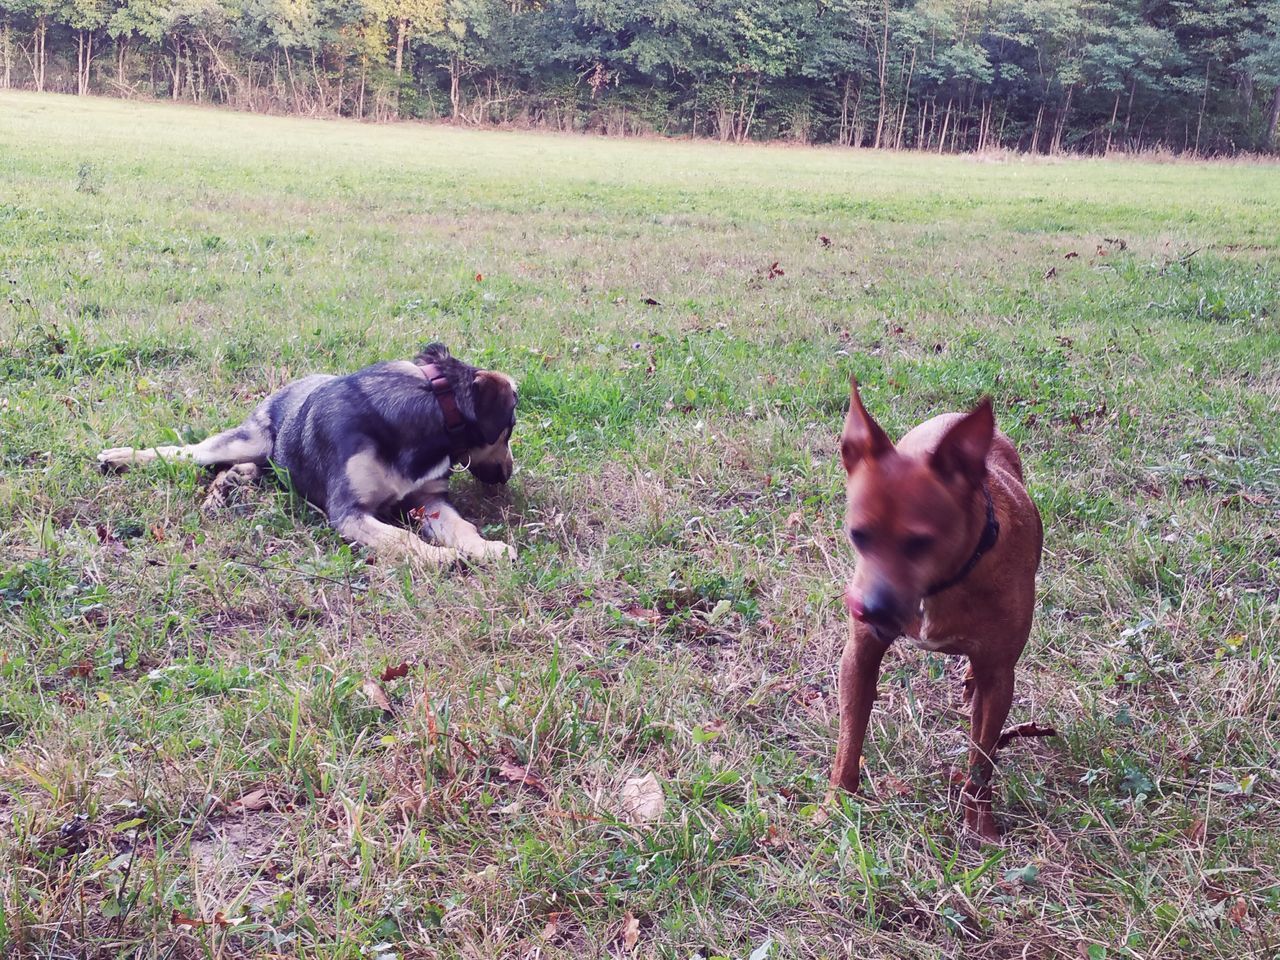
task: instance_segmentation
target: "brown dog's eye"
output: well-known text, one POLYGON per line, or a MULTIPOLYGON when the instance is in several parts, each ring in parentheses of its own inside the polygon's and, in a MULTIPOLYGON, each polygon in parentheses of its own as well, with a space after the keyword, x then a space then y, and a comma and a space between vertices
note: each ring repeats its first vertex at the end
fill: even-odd
POLYGON ((916 559, 923 555, 930 549, 934 542, 932 537, 926 536, 912 536, 905 541, 903 547, 903 551, 906 556, 911 559, 916 559))
POLYGON ((848 532, 849 537, 855 549, 860 550, 864 549, 867 545, 870 538, 866 530, 851 528, 848 532))

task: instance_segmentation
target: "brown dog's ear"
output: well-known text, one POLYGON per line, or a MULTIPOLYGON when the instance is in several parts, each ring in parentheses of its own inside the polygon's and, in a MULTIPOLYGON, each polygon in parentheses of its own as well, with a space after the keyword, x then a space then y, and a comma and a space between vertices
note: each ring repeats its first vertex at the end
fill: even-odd
POLYGON ((850 404, 841 439, 841 456, 846 472, 851 473, 862 459, 879 457, 894 450, 892 442, 884 431, 865 409, 859 394, 856 377, 850 377, 850 404))
POLYGON ((517 402, 517 394, 513 380, 506 375, 495 371, 481 370, 476 372, 474 380, 474 404, 477 424, 486 443, 491 444, 497 441, 503 431, 512 426, 517 402))
POLYGON ((990 398, 985 396, 972 411, 964 416, 947 430, 931 457, 930 464, 935 472, 944 478, 959 477, 966 479, 975 487, 982 483, 986 475, 986 461, 994 436, 995 425, 990 398))

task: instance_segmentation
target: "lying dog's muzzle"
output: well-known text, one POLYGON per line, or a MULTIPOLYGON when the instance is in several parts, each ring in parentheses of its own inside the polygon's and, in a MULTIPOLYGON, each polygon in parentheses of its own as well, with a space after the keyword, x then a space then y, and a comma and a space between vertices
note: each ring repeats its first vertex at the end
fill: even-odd
POLYGON ((469 467, 471 473, 480 481, 489 484, 505 484, 509 481, 513 471, 513 467, 499 464, 475 464, 469 467))

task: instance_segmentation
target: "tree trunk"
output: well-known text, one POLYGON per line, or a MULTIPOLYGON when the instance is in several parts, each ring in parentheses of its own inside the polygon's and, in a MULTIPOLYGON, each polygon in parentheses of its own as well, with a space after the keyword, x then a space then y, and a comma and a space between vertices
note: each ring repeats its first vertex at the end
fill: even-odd
POLYGON ((879 69, 878 73, 880 97, 874 148, 878 150, 881 146, 887 111, 887 72, 889 25, 889 0, 883 0, 884 25, 882 43, 879 53, 879 69))
POLYGON ((938 154, 943 153, 945 146, 947 133, 950 122, 952 107, 952 101, 949 99, 944 118, 943 126, 942 126, 938 144, 938 154))
POLYGON ((456 54, 450 57, 450 95, 452 119, 455 123, 460 119, 461 111, 460 76, 461 68, 460 59, 456 54))
POLYGON ((1269 129, 1268 142, 1273 149, 1280 145, 1280 85, 1277 85, 1272 101, 1271 114, 1269 129))
POLYGON ((894 148, 898 150, 902 149, 904 142, 904 133, 910 99, 910 91, 913 78, 917 52, 917 48, 913 46, 910 67, 907 74, 903 97, 902 109, 896 132, 894 148))
POLYGON ((171 95, 172 100, 176 101, 180 98, 181 84, 181 39, 175 36, 174 41, 174 53, 173 80, 171 95))
POLYGON ((852 76, 846 76, 843 91, 839 131, 839 146, 849 146, 851 126, 849 115, 849 103, 852 81, 852 76))
POLYGON ((37 92, 43 92, 45 83, 46 57, 46 41, 48 26, 46 17, 42 16, 37 19, 34 35, 34 63, 33 78, 37 92))
POLYGON ((407 30, 407 21, 401 18, 398 22, 396 46, 395 67, 395 73, 397 77, 401 76, 402 72, 407 30))
POLYGON ((1206 61, 1206 67, 1204 85, 1202 100, 1198 114, 1195 141, 1194 154, 1199 155, 1202 125, 1206 108, 1209 89, 1210 70, 1212 59, 1208 58, 1206 61))
POLYGON ((1136 91, 1137 79, 1135 75, 1132 83, 1128 100, 1125 125, 1125 135, 1127 140, 1130 129, 1134 98, 1136 91))
POLYGON ((1039 107, 1036 118, 1033 131, 1033 135, 1030 147, 1030 152, 1034 154, 1038 152, 1038 147, 1045 107, 1043 103, 1039 107))
POLYGON ((128 45, 126 37, 122 36, 117 40, 117 82, 122 89, 127 88, 126 78, 127 74, 126 69, 126 64, 128 45))
POLYGON ((1051 146, 1050 153, 1055 154, 1059 153, 1073 98, 1075 85, 1073 83, 1068 89, 1068 95, 1062 111, 1057 120, 1051 146))
POLYGON ((1115 97, 1111 119, 1108 128, 1106 143, 1104 150, 1104 156, 1110 153, 1112 141, 1112 137, 1115 127, 1118 114, 1118 108, 1121 92, 1117 91, 1115 97))
POLYGON ((0 24, 0 55, 3 59, 0 65, 0 89, 9 89, 11 85, 12 66, 10 28, 8 23, 0 24))

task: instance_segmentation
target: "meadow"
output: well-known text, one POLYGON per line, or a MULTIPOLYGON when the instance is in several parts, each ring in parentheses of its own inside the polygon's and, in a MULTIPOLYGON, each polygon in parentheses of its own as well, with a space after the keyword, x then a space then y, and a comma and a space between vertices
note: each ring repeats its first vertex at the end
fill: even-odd
POLYGON ((1280 167, 1263 165, 964 157, 577 137, 284 119, 161 105, 5 93, 0 102, 0 706, 0 953, 7 957, 631 958, 1131 958, 1280 957, 1280 167), (892 434, 991 394, 1000 425, 1018 443, 1047 530, 1037 621, 1019 672, 1012 720, 1055 725, 1059 738, 1016 741, 1000 754, 996 794, 1004 841, 980 847, 961 834, 955 772, 967 744, 960 662, 899 646, 889 653, 872 722, 862 794, 823 803, 835 738, 835 667, 848 626, 838 595, 853 561, 841 531, 843 481, 836 445, 853 372, 872 411, 892 434), (432 571, 365 557, 280 486, 264 483, 219 512, 201 512, 206 473, 181 464, 104 478, 93 459, 100 447, 199 438, 233 423, 290 377, 407 356, 431 339, 521 382, 516 476, 504 492, 454 479, 455 502, 520 551, 512 565, 432 571))

